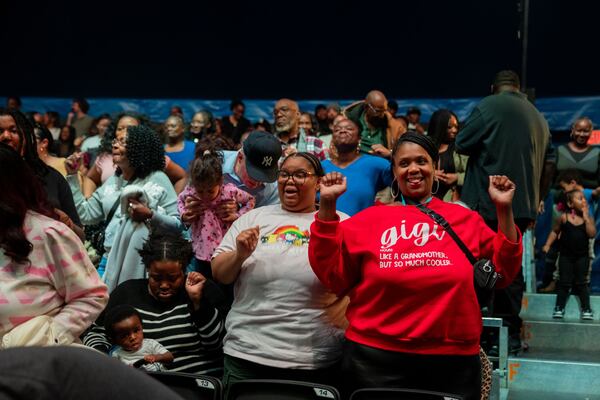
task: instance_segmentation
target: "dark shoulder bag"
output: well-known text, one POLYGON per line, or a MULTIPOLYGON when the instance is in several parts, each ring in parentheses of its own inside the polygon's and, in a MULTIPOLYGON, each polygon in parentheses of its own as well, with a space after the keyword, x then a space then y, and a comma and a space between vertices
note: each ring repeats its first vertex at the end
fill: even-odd
POLYGON ((491 304, 493 300, 493 294, 496 281, 502 276, 495 271, 495 267, 491 260, 487 259, 483 259, 477 260, 469 249, 454 231, 448 222, 439 214, 422 204, 418 204, 417 208, 431 218, 449 234, 466 256, 474 268, 474 285, 480 307, 484 316, 488 316, 492 309, 491 304))
POLYGON ((120 203, 120 198, 117 198, 117 200, 109 212, 105 220, 97 224, 93 225, 85 226, 85 231, 86 239, 90 242, 92 246, 96 251, 99 256, 103 255, 105 251, 104 245, 105 237, 105 231, 108 225, 115 214, 116 210, 120 203))

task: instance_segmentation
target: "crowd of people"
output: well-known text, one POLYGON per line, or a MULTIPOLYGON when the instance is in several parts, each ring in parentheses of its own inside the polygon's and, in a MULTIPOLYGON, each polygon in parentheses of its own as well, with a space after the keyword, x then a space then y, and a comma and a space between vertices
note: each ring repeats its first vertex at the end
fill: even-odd
POLYGON ((557 280, 559 289, 554 318, 561 318, 569 293, 576 290, 582 301, 582 319, 594 319, 589 300, 590 241, 596 236, 593 205, 598 196, 600 151, 586 144, 593 126, 587 117, 573 123, 572 142, 553 151, 547 122, 519 90, 518 75, 502 70, 493 81, 493 93, 482 101, 464 122, 451 110, 439 109, 424 123, 418 108, 409 109, 406 116, 397 116, 398 106, 377 89, 344 109, 335 104, 302 111, 293 99, 280 98, 273 108, 273 122, 247 120, 243 101, 231 101, 231 114, 220 119, 201 109, 188 122, 176 105, 162 124, 132 113, 91 117, 86 99, 73 99, 72 112, 63 120, 55 111, 22 113, 20 100, 12 96, 0 113, 0 270, 0 335, 2 346, 82 344, 142 369, 190 372, 221 377, 226 388, 243 379, 286 379, 331 384, 348 397, 354 390, 369 387, 404 387, 454 393, 473 400, 482 398, 482 310, 503 318, 509 329, 512 351, 520 349, 520 306, 523 293, 522 234, 531 227, 550 192, 564 201, 554 210, 556 223, 546 245, 549 282, 557 280), (474 279, 472 258, 491 260, 499 276, 491 302, 482 305, 474 279))

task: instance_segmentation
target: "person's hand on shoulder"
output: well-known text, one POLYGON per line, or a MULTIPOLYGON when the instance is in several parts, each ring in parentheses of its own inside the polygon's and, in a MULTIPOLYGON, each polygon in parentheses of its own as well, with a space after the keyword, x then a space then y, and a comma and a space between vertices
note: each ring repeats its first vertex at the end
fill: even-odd
POLYGON ((512 202, 514 195, 516 187, 514 183, 506 176, 502 175, 489 175, 489 184, 488 191, 490 198, 494 204, 498 207, 508 207, 512 206, 512 202))

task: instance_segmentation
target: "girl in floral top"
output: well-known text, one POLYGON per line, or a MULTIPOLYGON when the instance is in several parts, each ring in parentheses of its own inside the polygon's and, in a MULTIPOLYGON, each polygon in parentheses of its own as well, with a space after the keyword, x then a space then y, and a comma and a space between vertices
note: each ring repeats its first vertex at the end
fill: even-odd
POLYGON ((190 172, 191 182, 178 197, 178 207, 183 223, 190 227, 194 253, 200 272, 208 278, 212 277, 210 265, 210 261, 214 251, 220 243, 233 221, 243 214, 254 208, 255 200, 253 196, 229 183, 223 185, 222 168, 223 155, 214 149, 200 150, 192 163, 190 172), (220 212, 219 204, 231 201, 237 203, 239 210, 234 219, 220 212))

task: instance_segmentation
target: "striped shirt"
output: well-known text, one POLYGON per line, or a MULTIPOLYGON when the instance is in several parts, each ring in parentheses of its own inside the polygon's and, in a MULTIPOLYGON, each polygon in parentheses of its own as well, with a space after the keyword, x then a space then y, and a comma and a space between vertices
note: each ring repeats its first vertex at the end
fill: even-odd
POLYGON ((111 345, 104 328, 104 314, 114 306, 127 304, 132 306, 141 314, 144 338, 156 340, 173 354, 174 362, 165 366, 171 371, 204 374, 216 376, 222 375, 223 364, 222 340, 224 333, 224 319, 226 312, 221 306, 223 300, 215 285, 208 281, 204 289, 204 298, 199 311, 193 311, 184 288, 170 303, 160 302, 149 293, 147 279, 128 280, 121 284, 112 292, 106 309, 83 337, 83 344, 106 353, 110 351, 111 345), (219 304, 219 309, 215 308, 214 304, 219 304))

